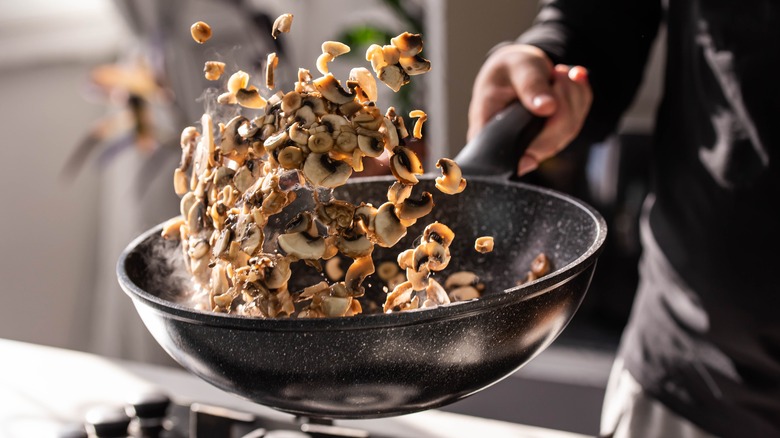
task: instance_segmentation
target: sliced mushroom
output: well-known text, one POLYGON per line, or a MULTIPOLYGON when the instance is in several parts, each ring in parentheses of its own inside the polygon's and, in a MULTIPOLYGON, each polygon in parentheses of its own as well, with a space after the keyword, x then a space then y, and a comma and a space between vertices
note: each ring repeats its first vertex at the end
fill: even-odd
POLYGON ((321 74, 325 75, 329 73, 329 69, 328 64, 329 62, 333 61, 334 57, 328 53, 323 53, 318 56, 315 65, 317 69, 321 74))
POLYGON ((204 65, 204 75, 207 80, 214 81, 218 80, 224 72, 226 64, 222 62, 216 61, 207 61, 204 65))
POLYGON ((418 75, 428 72, 431 68, 431 64, 429 60, 426 59, 419 55, 407 57, 403 56, 399 59, 399 63, 404 70, 409 76, 418 75))
POLYGON ((413 136, 418 139, 422 138, 422 127, 424 123, 427 119, 427 115, 424 111, 420 110, 412 110, 409 114, 409 118, 417 118, 413 130, 413 136))
POLYGON ((430 271, 440 271, 446 268, 451 259, 449 248, 445 247, 437 242, 432 241, 420 245, 414 250, 413 270, 420 272, 424 268, 430 271))
POLYGON ((347 163, 330 159, 327 154, 310 153, 306 158, 304 163, 303 172, 306 178, 314 185, 330 188, 334 188, 343 185, 352 174, 352 167, 347 163))
POLYGON ((387 117, 383 117, 383 125, 381 128, 385 134, 387 139, 385 143, 385 147, 389 150, 393 149, 400 144, 400 138, 399 140, 398 130, 391 120, 387 117))
POLYGON ((281 33, 286 33, 290 31, 294 16, 293 14, 289 13, 285 13, 276 18, 273 24, 272 29, 272 36, 275 40, 281 33))
POLYGON ((446 225, 437 221, 427 226, 423 232, 423 242, 436 242, 445 247, 449 247, 455 236, 455 233, 446 225))
POLYGON ((398 48, 402 56, 407 57, 414 56, 420 53, 423 49, 423 40, 421 34, 413 34, 408 32, 404 32, 390 40, 392 45, 398 48))
POLYGON ((330 228, 333 228, 339 231, 345 230, 353 226, 353 220, 356 208, 352 203, 340 200, 332 200, 318 205, 315 211, 317 219, 324 225, 330 228))
POLYGON ((400 220, 416 220, 430 213, 434 206, 433 196, 428 192, 423 192, 419 198, 406 197, 396 208, 396 213, 400 220))
POLYGON ((171 219, 170 219, 163 224, 161 235, 165 240, 176 238, 180 236, 180 231, 181 227, 185 224, 185 219, 181 216, 177 216, 171 219))
POLYGON ((340 253, 348 257, 355 259, 369 255, 373 252, 374 244, 369 240, 365 234, 357 232, 353 229, 342 233, 337 238, 336 245, 340 253))
POLYGON ((462 286, 448 292, 448 294, 451 301, 454 302, 466 301, 476 299, 480 297, 479 291, 475 288, 471 286, 462 286))
POLYGON ((341 266, 342 260, 338 257, 333 257, 326 262, 325 267, 325 273, 328 278, 332 281, 340 281, 344 277, 345 271, 341 266))
POLYGON ((353 218, 353 224, 360 224, 364 231, 367 231, 373 228, 373 224, 378 210, 370 204, 363 203, 356 207, 353 218))
POLYGON ((301 107, 303 100, 303 98, 301 94, 295 91, 290 91, 283 96, 281 103, 281 107, 282 111, 286 114, 291 114, 301 107))
POLYGON ((329 113, 328 103, 325 99, 315 96, 310 95, 303 98, 303 105, 309 107, 316 116, 320 117, 329 113))
POLYGON ((393 65, 398 64, 401 56, 399 49, 395 45, 389 44, 391 45, 386 45, 382 46, 382 53, 384 60, 387 65, 393 65))
POLYGON ((420 271, 416 270, 412 267, 406 268, 406 277, 416 291, 421 291, 426 289, 429 283, 430 277, 430 272, 425 266, 421 266, 420 271))
POLYGON ((228 91, 228 92, 223 93, 218 96, 217 101, 219 104, 230 105, 234 105, 238 103, 235 94, 228 91))
POLYGON ((401 64, 389 64, 378 69, 377 74, 378 77, 381 81, 395 92, 398 92, 402 86, 408 84, 410 81, 410 77, 400 65, 401 64))
POLYGON ((212 37, 212 30, 210 26, 206 23, 202 21, 198 21, 191 26, 191 36, 197 43, 202 44, 212 37))
POLYGON ((466 180, 462 176, 461 170, 455 161, 447 158, 442 158, 436 162, 436 167, 441 169, 442 176, 435 178, 435 185, 437 189, 446 194, 457 194, 462 192, 466 186, 466 180))
POLYGON ((299 147, 295 146, 286 146, 280 150, 278 155, 277 160, 282 167, 286 169, 298 169, 303 163, 304 157, 303 153, 299 147))
POLYGON ((344 317, 350 308, 351 303, 355 300, 349 297, 326 296, 322 298, 321 308, 326 317, 344 317))
POLYGON ((375 268, 371 256, 369 255, 355 259, 348 269, 346 274, 344 283, 349 293, 353 296, 358 296, 363 295, 364 291, 362 284, 366 277, 374 273, 375 268))
POLYGON ((354 100, 355 96, 344 89, 335 77, 330 72, 322 77, 314 80, 313 84, 325 99, 338 105, 342 105, 354 100))
POLYGON ((405 184, 399 181, 395 181, 389 188, 387 194, 387 200, 392 203, 397 205, 407 199, 411 195, 413 186, 408 184, 405 184))
POLYGON ((275 262, 273 266, 265 277, 265 285, 270 289, 277 289, 287 284, 291 276, 290 261, 287 257, 280 257, 275 262))
POLYGON ((274 80, 275 69, 277 68, 279 60, 275 52, 270 52, 267 57, 266 68, 266 76, 265 74, 266 82, 266 87, 270 90, 275 89, 275 78, 274 80))
POLYGON ((426 299, 423 304, 423 307, 433 307, 439 305, 443 305, 451 303, 449 296, 443 286, 434 279, 430 279, 428 287, 425 289, 426 293, 426 299))
POLYGON ((390 168, 393 175, 402 183, 412 185, 417 184, 419 181, 416 176, 423 173, 423 166, 416 154, 412 150, 402 146, 399 146, 393 149, 393 154, 390 160, 390 168))
POLYGON ((381 138, 381 134, 378 139, 378 137, 374 135, 373 136, 365 135, 357 135, 357 141, 359 149, 367 156, 374 158, 381 156, 384 151, 384 143, 381 138))
POLYGON ((307 144, 311 152, 315 153, 324 154, 328 152, 332 149, 334 142, 333 136, 327 132, 320 132, 309 136, 307 144))
POLYGON ((385 313, 389 313, 395 308, 410 302, 414 293, 414 289, 411 283, 407 281, 398 285, 389 293, 383 306, 383 310, 385 313))
POLYGON ((475 241, 475 250, 481 253, 488 253, 493 251, 494 245, 494 240, 492 236, 484 236, 478 237, 475 241))
POLYGON ((377 266, 376 271, 378 277, 382 280, 386 282, 397 276, 400 271, 397 263, 390 261, 384 261, 377 266))
POLYGON ((468 271, 458 271, 449 275, 446 280, 444 285, 445 289, 450 290, 463 286, 470 286, 475 287, 479 282, 479 278, 474 272, 468 271))
POLYGON ((227 85, 228 91, 233 94, 236 94, 240 89, 244 89, 248 87, 249 76, 246 72, 239 70, 232 74, 228 80, 227 85))
POLYGON ((305 232, 299 232, 297 233, 287 233, 283 234, 278 237, 278 243, 280 247, 287 255, 303 260, 316 260, 321 258, 325 250, 325 243, 323 237, 314 237, 305 232))
POLYGON ((178 196, 182 196, 189 192, 188 178, 187 174, 181 168, 176 168, 174 171, 174 179, 173 177, 174 185, 174 191, 178 196))
POLYGON ((401 223, 395 212, 395 208, 394 204, 387 202, 378 208, 376 215, 373 222, 373 234, 376 239, 376 243, 383 247, 393 247, 400 239, 406 235, 406 228, 401 223))
POLYGON ((334 133, 340 131, 346 127, 350 127, 349 121, 344 117, 340 115, 334 114, 327 114, 320 117, 320 123, 327 128, 327 132, 334 133))
POLYGON ((253 109, 258 109, 266 107, 267 102, 259 93, 257 89, 247 89, 243 88, 238 90, 235 94, 236 99, 237 103, 243 107, 253 109))
POLYGON ((256 249, 262 246, 263 240, 263 232, 254 222, 250 222, 238 236, 239 242, 241 246, 241 250, 249 255, 253 255, 256 249))
POLYGON ((317 121, 317 116, 314 110, 309 106, 304 104, 295 112, 293 120, 300 125, 303 129, 308 129, 317 121))
POLYGON ((358 146, 358 137, 355 133, 343 131, 336 136, 334 145, 337 150, 347 153, 353 152, 358 146))
POLYGON ((364 67, 358 67, 351 70, 349 74, 349 80, 356 82, 366 95, 370 101, 377 101, 378 93, 376 81, 374 77, 369 70, 364 67))
POLYGON ((288 133, 285 131, 281 131, 269 137, 264 141, 263 145, 266 151, 270 153, 276 149, 284 145, 288 141, 289 137, 288 133))
POLYGON ((300 122, 295 121, 288 129, 289 138, 299 145, 307 145, 309 138, 309 132, 304 128, 300 126, 300 122))
POLYGON ((407 249, 399 254, 397 258, 397 263, 400 269, 406 270, 408 268, 413 267, 414 259, 414 249, 407 249))
POLYGON ((372 44, 367 48, 366 55, 366 61, 370 62, 374 71, 378 73, 379 69, 387 65, 387 62, 385 62, 384 55, 382 48, 383 47, 376 44, 372 44))
POLYGON ((250 122, 246 117, 240 115, 231 119, 225 127, 220 145, 221 153, 227 156, 237 150, 242 150, 242 153, 245 153, 249 143, 239 134, 239 129, 243 126, 248 126, 250 122))

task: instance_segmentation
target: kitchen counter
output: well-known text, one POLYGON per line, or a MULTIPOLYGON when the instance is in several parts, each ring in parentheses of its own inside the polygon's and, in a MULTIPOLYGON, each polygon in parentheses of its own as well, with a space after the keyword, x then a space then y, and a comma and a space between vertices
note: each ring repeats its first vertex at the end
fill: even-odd
MULTIPOLYGON (((177 402, 200 402, 285 421, 292 421, 292 416, 244 400, 222 391, 180 369, 108 359, 84 353, 8 340, 0 339, 0 438, 54 437, 64 424, 82 421, 87 411, 94 407, 111 405, 124 406, 128 396, 142 391, 158 389, 167 393, 177 402)), ((421 438, 451 438, 479 436, 529 438, 583 438, 587 436, 563 431, 434 410, 400 416, 366 420, 336 420, 335 425, 362 429, 374 434, 421 438)))

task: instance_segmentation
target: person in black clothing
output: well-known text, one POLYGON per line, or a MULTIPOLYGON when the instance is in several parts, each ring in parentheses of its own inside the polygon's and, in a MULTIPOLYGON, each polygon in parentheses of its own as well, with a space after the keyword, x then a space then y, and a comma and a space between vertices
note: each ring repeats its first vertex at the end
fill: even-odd
POLYGON ((517 165, 523 175, 573 141, 598 142, 612 132, 640 86, 647 56, 662 23, 667 29, 666 64, 663 98, 658 108, 651 163, 651 190, 644 205, 640 226, 643 250, 639 268, 640 280, 631 315, 622 337, 602 414, 603 436, 669 437, 686 436, 763 437, 780 436, 780 289, 775 271, 780 263, 780 217, 777 206, 780 196, 780 80, 780 3, 769 0, 612 1, 544 0, 534 25, 515 42, 496 48, 486 60, 475 81, 469 112, 469 136, 474 136, 491 116, 516 97, 536 115, 548 117, 546 127, 517 165))

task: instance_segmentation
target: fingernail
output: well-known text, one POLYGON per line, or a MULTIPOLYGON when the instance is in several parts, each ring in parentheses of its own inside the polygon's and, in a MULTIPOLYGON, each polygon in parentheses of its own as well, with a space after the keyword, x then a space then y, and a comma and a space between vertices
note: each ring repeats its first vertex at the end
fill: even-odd
POLYGON ((518 175, 521 176, 526 174, 534 170, 539 166, 536 160, 525 154, 520 160, 518 164, 518 175))
POLYGON ((545 106, 548 106, 554 103, 553 97, 548 94, 544 93, 538 95, 533 98, 532 103, 533 107, 537 109, 541 109, 545 106))
POLYGON ((575 66, 569 71, 568 75, 571 80, 576 81, 581 80, 587 78, 588 74, 588 70, 585 68, 581 66, 575 66))

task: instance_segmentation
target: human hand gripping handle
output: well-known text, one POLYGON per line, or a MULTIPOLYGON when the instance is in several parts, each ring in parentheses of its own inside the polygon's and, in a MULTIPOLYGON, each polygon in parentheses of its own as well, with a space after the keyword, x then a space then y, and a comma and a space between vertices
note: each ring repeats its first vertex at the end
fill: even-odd
POLYGON ((475 80, 469 111, 469 142, 455 159, 465 174, 489 174, 506 173, 523 175, 533 170, 542 162, 564 149, 578 134, 590 109, 592 95, 587 72, 582 66, 554 65, 543 51, 533 46, 518 44, 512 44, 494 51, 483 65, 475 80))
POLYGON ((476 136, 467 143, 454 160, 460 167, 464 175, 482 175, 505 174, 514 175, 517 168, 517 164, 534 138, 541 132, 545 125, 546 118, 532 115, 519 101, 515 101, 492 118, 476 136))

